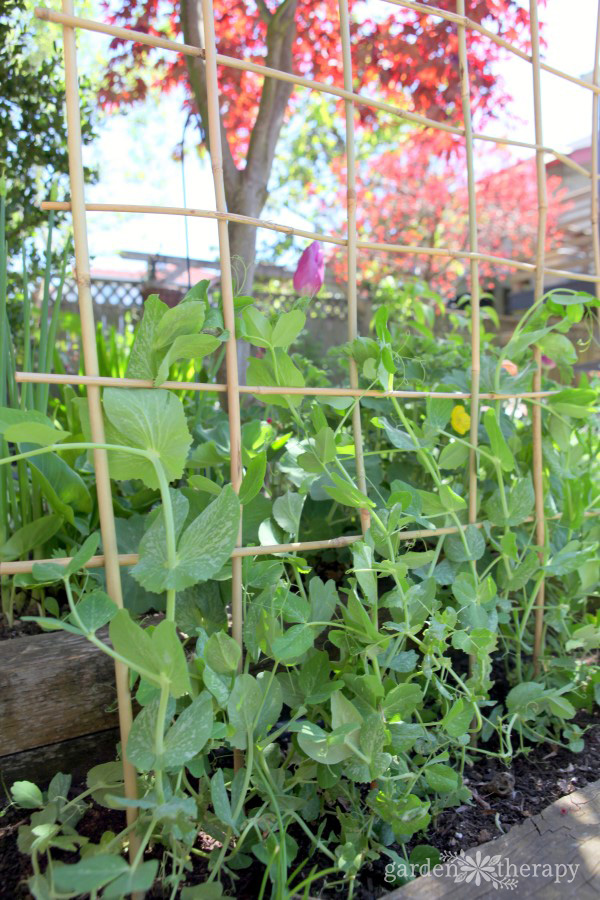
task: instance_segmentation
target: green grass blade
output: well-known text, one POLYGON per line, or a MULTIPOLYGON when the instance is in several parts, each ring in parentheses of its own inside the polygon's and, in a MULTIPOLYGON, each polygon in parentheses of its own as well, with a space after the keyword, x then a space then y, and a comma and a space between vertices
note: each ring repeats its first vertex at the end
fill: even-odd
MULTIPOLYGON (((32 359, 31 328, 31 310, 28 279, 26 251, 24 246, 22 252, 23 296, 23 307, 24 335, 23 342, 24 346, 23 365, 24 371, 31 371, 32 359)), ((32 409, 34 404, 33 395, 33 384, 24 384, 21 388, 21 405, 22 409, 32 409)))
MULTIPOLYGON (((43 373, 47 372, 47 364, 48 316, 50 293, 50 285, 52 266, 52 240, 54 220, 54 214, 52 210, 49 215, 48 226, 48 235, 46 248, 43 295, 41 307, 40 322, 40 339, 38 361, 38 372, 43 373)), ((37 400, 36 406, 38 410, 43 412, 44 408, 45 385, 38 385, 36 394, 37 400)))
MULTIPOLYGON (((61 310, 62 299, 67 267, 67 263, 71 247, 71 242, 69 237, 65 246, 61 267, 60 280, 55 299, 50 326, 48 333, 47 350, 46 354, 47 372, 52 372, 54 365, 56 337, 57 333, 61 310)), ((43 395, 42 399, 43 403, 42 412, 46 413, 48 404, 49 390, 50 386, 46 383, 43 387, 43 395)))

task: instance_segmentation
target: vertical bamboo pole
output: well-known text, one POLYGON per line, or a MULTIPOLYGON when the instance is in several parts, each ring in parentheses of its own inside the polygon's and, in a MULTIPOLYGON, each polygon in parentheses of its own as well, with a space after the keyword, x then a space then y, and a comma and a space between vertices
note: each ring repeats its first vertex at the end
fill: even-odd
MULTIPOLYGON (((230 335, 226 348, 227 391, 231 455, 231 482, 234 490, 239 493, 242 477, 241 450, 241 433, 239 385, 231 261, 227 221, 219 218, 218 226, 221 272, 221 284, 224 324, 230 335)), ((209 143, 216 199, 216 212, 227 213, 223 170, 219 99, 213 5, 211 0, 202 0, 202 9, 205 44, 209 143)), ((243 652, 242 561, 241 557, 232 557, 232 634, 243 652)), ((241 546, 241 525, 236 546, 241 546)), ((239 754, 236 763, 240 764, 239 754)))
MULTIPOLYGON (((470 438, 471 448, 469 458, 469 523, 475 523, 477 516, 477 456, 479 409, 480 355, 480 292, 478 259, 472 259, 470 263, 471 295, 471 377, 470 438)), ((478 252, 478 240, 473 141, 466 31, 464 24, 458 24, 459 65, 460 69, 462 107, 464 123, 467 170, 469 232, 469 249, 473 254, 478 252)), ((457 12, 460 17, 465 17, 465 0, 457 0, 457 12)))
MULTIPOLYGON (((536 542, 540 548, 539 557, 541 566, 544 560, 545 529, 542 444, 542 409, 540 403, 532 404, 533 481, 535 496, 536 542)), ((545 159, 543 150, 539 148, 536 152, 536 164, 538 207, 538 219, 534 303, 544 294, 544 273, 547 205, 545 159)), ((530 0, 530 10, 535 136, 536 145, 543 147, 543 135, 541 101, 539 24, 537 0, 530 0)), ((534 648, 533 653, 534 677, 539 673, 543 642, 545 584, 542 579, 538 592, 536 602, 534 648)), ((542 374, 541 351, 537 346, 534 351, 534 359, 536 366, 533 379, 533 391, 541 390, 542 374)))
MULTIPOLYGON (((63 35, 69 167, 76 270, 85 374, 95 376, 99 375, 93 308, 90 287, 90 274, 85 205, 83 164, 75 31, 73 27, 63 26, 63 35)), ((104 549, 107 590, 112 600, 121 608, 123 603, 107 453, 103 450, 95 450, 94 464, 101 531, 104 549)), ((132 711, 127 667, 121 663, 115 662, 115 673, 119 714, 120 733, 123 751, 123 767, 126 797, 134 800, 137 796, 135 767, 127 760, 125 750, 132 721, 132 711)), ((105 443, 104 427, 99 387, 88 386, 87 393, 92 440, 96 443, 105 443)), ((61 0, 64 14, 73 15, 73 0, 61 0)), ((132 860, 138 847, 137 839, 132 832, 129 846, 132 860)), ((137 816, 137 809, 127 807, 127 823, 132 824, 137 816)))
MULTIPOLYGON (((471 525, 477 521, 477 457, 479 409, 480 359, 480 294, 478 261, 475 257, 470 263, 471 297, 471 382, 470 431, 468 520, 471 525)), ((466 31, 464 24, 459 24, 457 28, 458 35, 459 65, 461 85, 461 98, 464 124, 467 171, 469 233, 469 249, 473 254, 478 252, 478 240, 473 138, 466 31)), ((461 17, 465 17, 465 0, 457 0, 457 12, 461 17)), ((471 654, 469 661, 470 674, 475 674, 476 658, 471 654)), ((474 747, 477 743, 477 733, 474 721, 470 741, 474 747)))
MULTIPOLYGON (((599 94, 595 91, 592 96, 592 124, 591 147, 591 217, 594 263, 595 274, 600 276, 600 253, 599 186, 598 177, 599 161, 598 157, 599 147, 599 94)), ((593 84, 596 86, 600 85, 600 0, 599 0, 597 16, 595 50, 593 73, 593 84)), ((600 301, 600 282, 596 282, 595 287, 596 296, 600 301)))
MULTIPOLYGON (((348 310, 347 314, 348 332, 348 340, 353 341, 358 334, 357 273, 357 237, 356 216, 357 202, 355 152, 355 113, 353 101, 345 100, 347 176, 347 294, 348 310)), ((339 10, 345 90, 353 92, 352 64, 349 19, 347 0, 339 0, 339 10)), ((355 451, 355 458, 358 486, 363 494, 367 494, 366 474, 364 460, 360 402, 358 398, 353 409, 352 423, 355 451)), ((358 372, 355 360, 350 358, 349 365, 350 384, 353 389, 358 388, 358 372)), ((360 511, 361 526, 364 535, 368 529, 370 524, 369 510, 363 507, 360 511)))

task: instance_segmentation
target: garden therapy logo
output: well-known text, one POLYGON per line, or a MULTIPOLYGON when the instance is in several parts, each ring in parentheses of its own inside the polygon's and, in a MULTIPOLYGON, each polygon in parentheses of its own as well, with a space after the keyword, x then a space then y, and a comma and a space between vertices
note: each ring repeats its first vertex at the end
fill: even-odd
POLYGON ((389 863, 385 869, 385 882, 392 883, 400 878, 404 879, 420 877, 451 878, 456 883, 472 884, 477 887, 488 885, 495 889, 515 890, 518 886, 520 879, 531 878, 542 879, 556 884, 563 883, 572 884, 577 874, 580 864, 544 863, 524 863, 514 864, 500 854, 496 855, 485 854, 480 850, 466 852, 462 849, 459 853, 443 852, 439 855, 440 863, 432 865, 430 860, 420 863, 389 863))
MULTIPOLYGON (((500 888, 512 890, 518 886, 518 877, 512 877, 508 874, 503 874, 502 855, 483 855, 479 849, 472 855, 461 850, 458 855, 444 853, 441 857, 448 867, 448 875, 452 874, 455 883, 473 883, 478 887, 483 883, 490 883, 495 888, 500 888)), ((510 861, 504 861, 510 868, 510 861)), ((514 866, 515 873, 518 867, 514 866)))

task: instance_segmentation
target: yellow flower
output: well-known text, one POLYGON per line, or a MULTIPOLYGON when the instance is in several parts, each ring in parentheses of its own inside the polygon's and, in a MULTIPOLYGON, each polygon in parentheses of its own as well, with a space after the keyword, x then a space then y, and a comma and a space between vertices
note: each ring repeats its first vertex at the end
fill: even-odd
POLYGON ((453 408, 451 415, 451 423, 454 430, 459 434, 463 435, 469 431, 471 421, 470 416, 462 405, 458 405, 453 408))
POLYGON ((515 377, 518 373, 518 369, 517 365, 513 362, 509 360, 502 360, 501 367, 510 375, 515 377))

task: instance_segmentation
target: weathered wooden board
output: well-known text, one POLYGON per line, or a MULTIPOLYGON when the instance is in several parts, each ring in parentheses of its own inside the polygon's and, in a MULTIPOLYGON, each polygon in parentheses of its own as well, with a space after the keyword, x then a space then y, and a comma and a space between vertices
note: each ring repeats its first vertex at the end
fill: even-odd
POLYGON ((0 642, 0 768, 2 757, 23 751, 54 744, 73 738, 114 728, 117 722, 113 663, 110 657, 95 648, 85 638, 62 632, 53 632, 0 642))
MULTIPOLYGON (((119 737, 119 728, 111 728, 104 731, 21 752, 7 756, 0 757, 0 782, 3 788, 8 789, 17 780, 30 780, 42 788, 46 787, 56 773, 61 772, 72 775, 75 782, 85 777, 90 768, 100 763, 115 760, 116 747, 119 737)), ((4 793, 0 788, 0 794, 4 793)))
POLYGON ((488 877, 473 870, 469 881, 467 871, 461 880, 457 880, 456 867, 445 866, 439 876, 428 874, 385 896, 387 900, 454 898, 465 900, 496 897, 501 893, 518 898, 538 898, 542 900, 559 900, 564 897, 580 900, 596 900, 600 895, 600 780, 555 802, 541 813, 512 828, 506 835, 464 853, 478 865, 487 865, 483 861, 487 857, 488 877), (491 868, 496 876, 505 872, 518 882, 513 885, 495 883, 488 872, 491 868), (552 868, 553 874, 544 875, 544 866, 552 868), (495 857, 499 859, 493 866, 489 861, 495 857))

